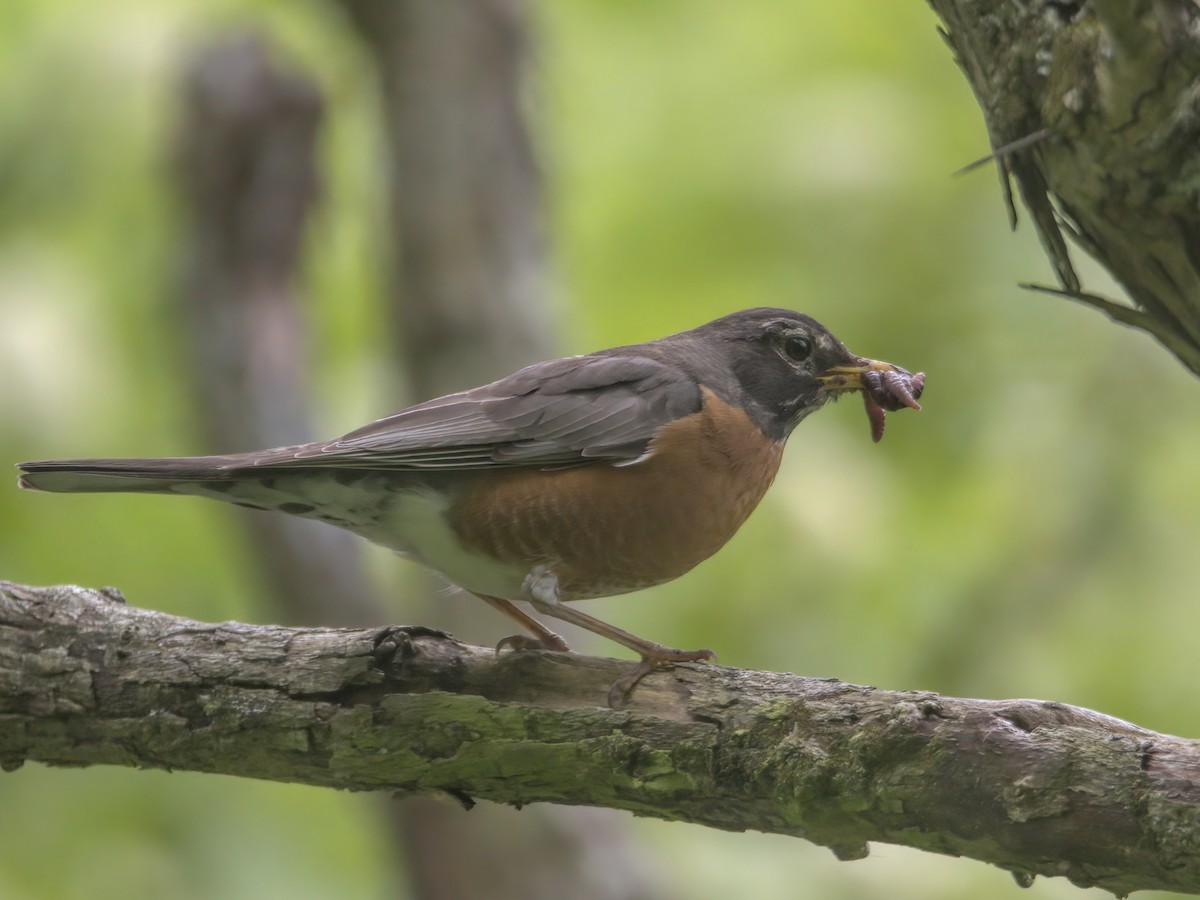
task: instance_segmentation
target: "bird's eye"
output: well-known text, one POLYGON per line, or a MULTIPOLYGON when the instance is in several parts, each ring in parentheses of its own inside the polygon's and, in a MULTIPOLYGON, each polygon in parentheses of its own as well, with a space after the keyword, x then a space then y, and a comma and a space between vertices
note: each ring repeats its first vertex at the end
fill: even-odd
POLYGON ((801 362, 808 358, 812 351, 812 342, 807 338, 796 335, 792 335, 785 338, 782 344, 782 350, 784 355, 790 360, 796 362, 801 362))

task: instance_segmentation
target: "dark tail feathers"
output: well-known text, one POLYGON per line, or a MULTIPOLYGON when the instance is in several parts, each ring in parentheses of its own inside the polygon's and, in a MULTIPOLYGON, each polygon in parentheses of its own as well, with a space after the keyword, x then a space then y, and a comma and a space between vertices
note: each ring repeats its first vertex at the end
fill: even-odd
POLYGON ((181 482, 198 482, 236 480, 238 468, 229 457, 207 457, 146 459, 93 459, 34 461, 19 464, 19 485, 26 489, 53 492, 168 492, 181 482))

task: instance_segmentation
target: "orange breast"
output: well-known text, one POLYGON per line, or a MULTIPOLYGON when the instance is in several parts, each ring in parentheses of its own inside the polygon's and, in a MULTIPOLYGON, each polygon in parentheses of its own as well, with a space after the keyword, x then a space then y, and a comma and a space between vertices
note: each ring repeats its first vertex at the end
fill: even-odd
POLYGON ((530 567, 549 565, 558 576, 561 595, 565 600, 611 595, 665 582, 686 572, 724 545, 756 506, 776 476, 783 446, 769 438, 743 413, 706 391, 702 411, 665 427, 652 443, 648 459, 625 467, 598 465, 555 471, 517 469, 479 474, 449 511, 450 525, 469 548, 503 561, 530 567))

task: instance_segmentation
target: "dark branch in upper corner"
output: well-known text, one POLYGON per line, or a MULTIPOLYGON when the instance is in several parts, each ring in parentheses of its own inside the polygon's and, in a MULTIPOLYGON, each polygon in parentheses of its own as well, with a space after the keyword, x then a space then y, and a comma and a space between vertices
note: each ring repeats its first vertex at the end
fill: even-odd
POLYGON ((1200 7, 1166 0, 1143 4, 1109 0, 1086 3, 1024 4, 971 0, 928 0, 944 24, 941 29, 977 99, 996 150, 986 159, 997 159, 1012 222, 1013 214, 1009 176, 1014 179, 1063 290, 1047 291, 1097 307, 1115 320, 1151 334, 1193 372, 1200 376, 1200 261, 1194 250, 1200 231, 1200 208, 1195 203, 1193 187, 1200 164, 1194 115, 1179 112, 1193 109, 1200 89, 1200 7), (1134 307, 1099 300, 1083 289, 1067 252, 1068 234, 1124 287, 1134 307))

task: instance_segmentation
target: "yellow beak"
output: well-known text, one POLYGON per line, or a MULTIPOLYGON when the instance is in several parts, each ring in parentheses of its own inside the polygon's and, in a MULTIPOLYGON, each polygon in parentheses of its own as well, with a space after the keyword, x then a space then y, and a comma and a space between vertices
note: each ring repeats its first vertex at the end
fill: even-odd
POLYGON ((833 367, 817 377, 828 391, 847 391, 870 390, 873 386, 864 382, 864 377, 871 373, 893 373, 910 379, 912 374, 903 368, 887 362, 867 359, 860 359, 860 365, 833 367))

